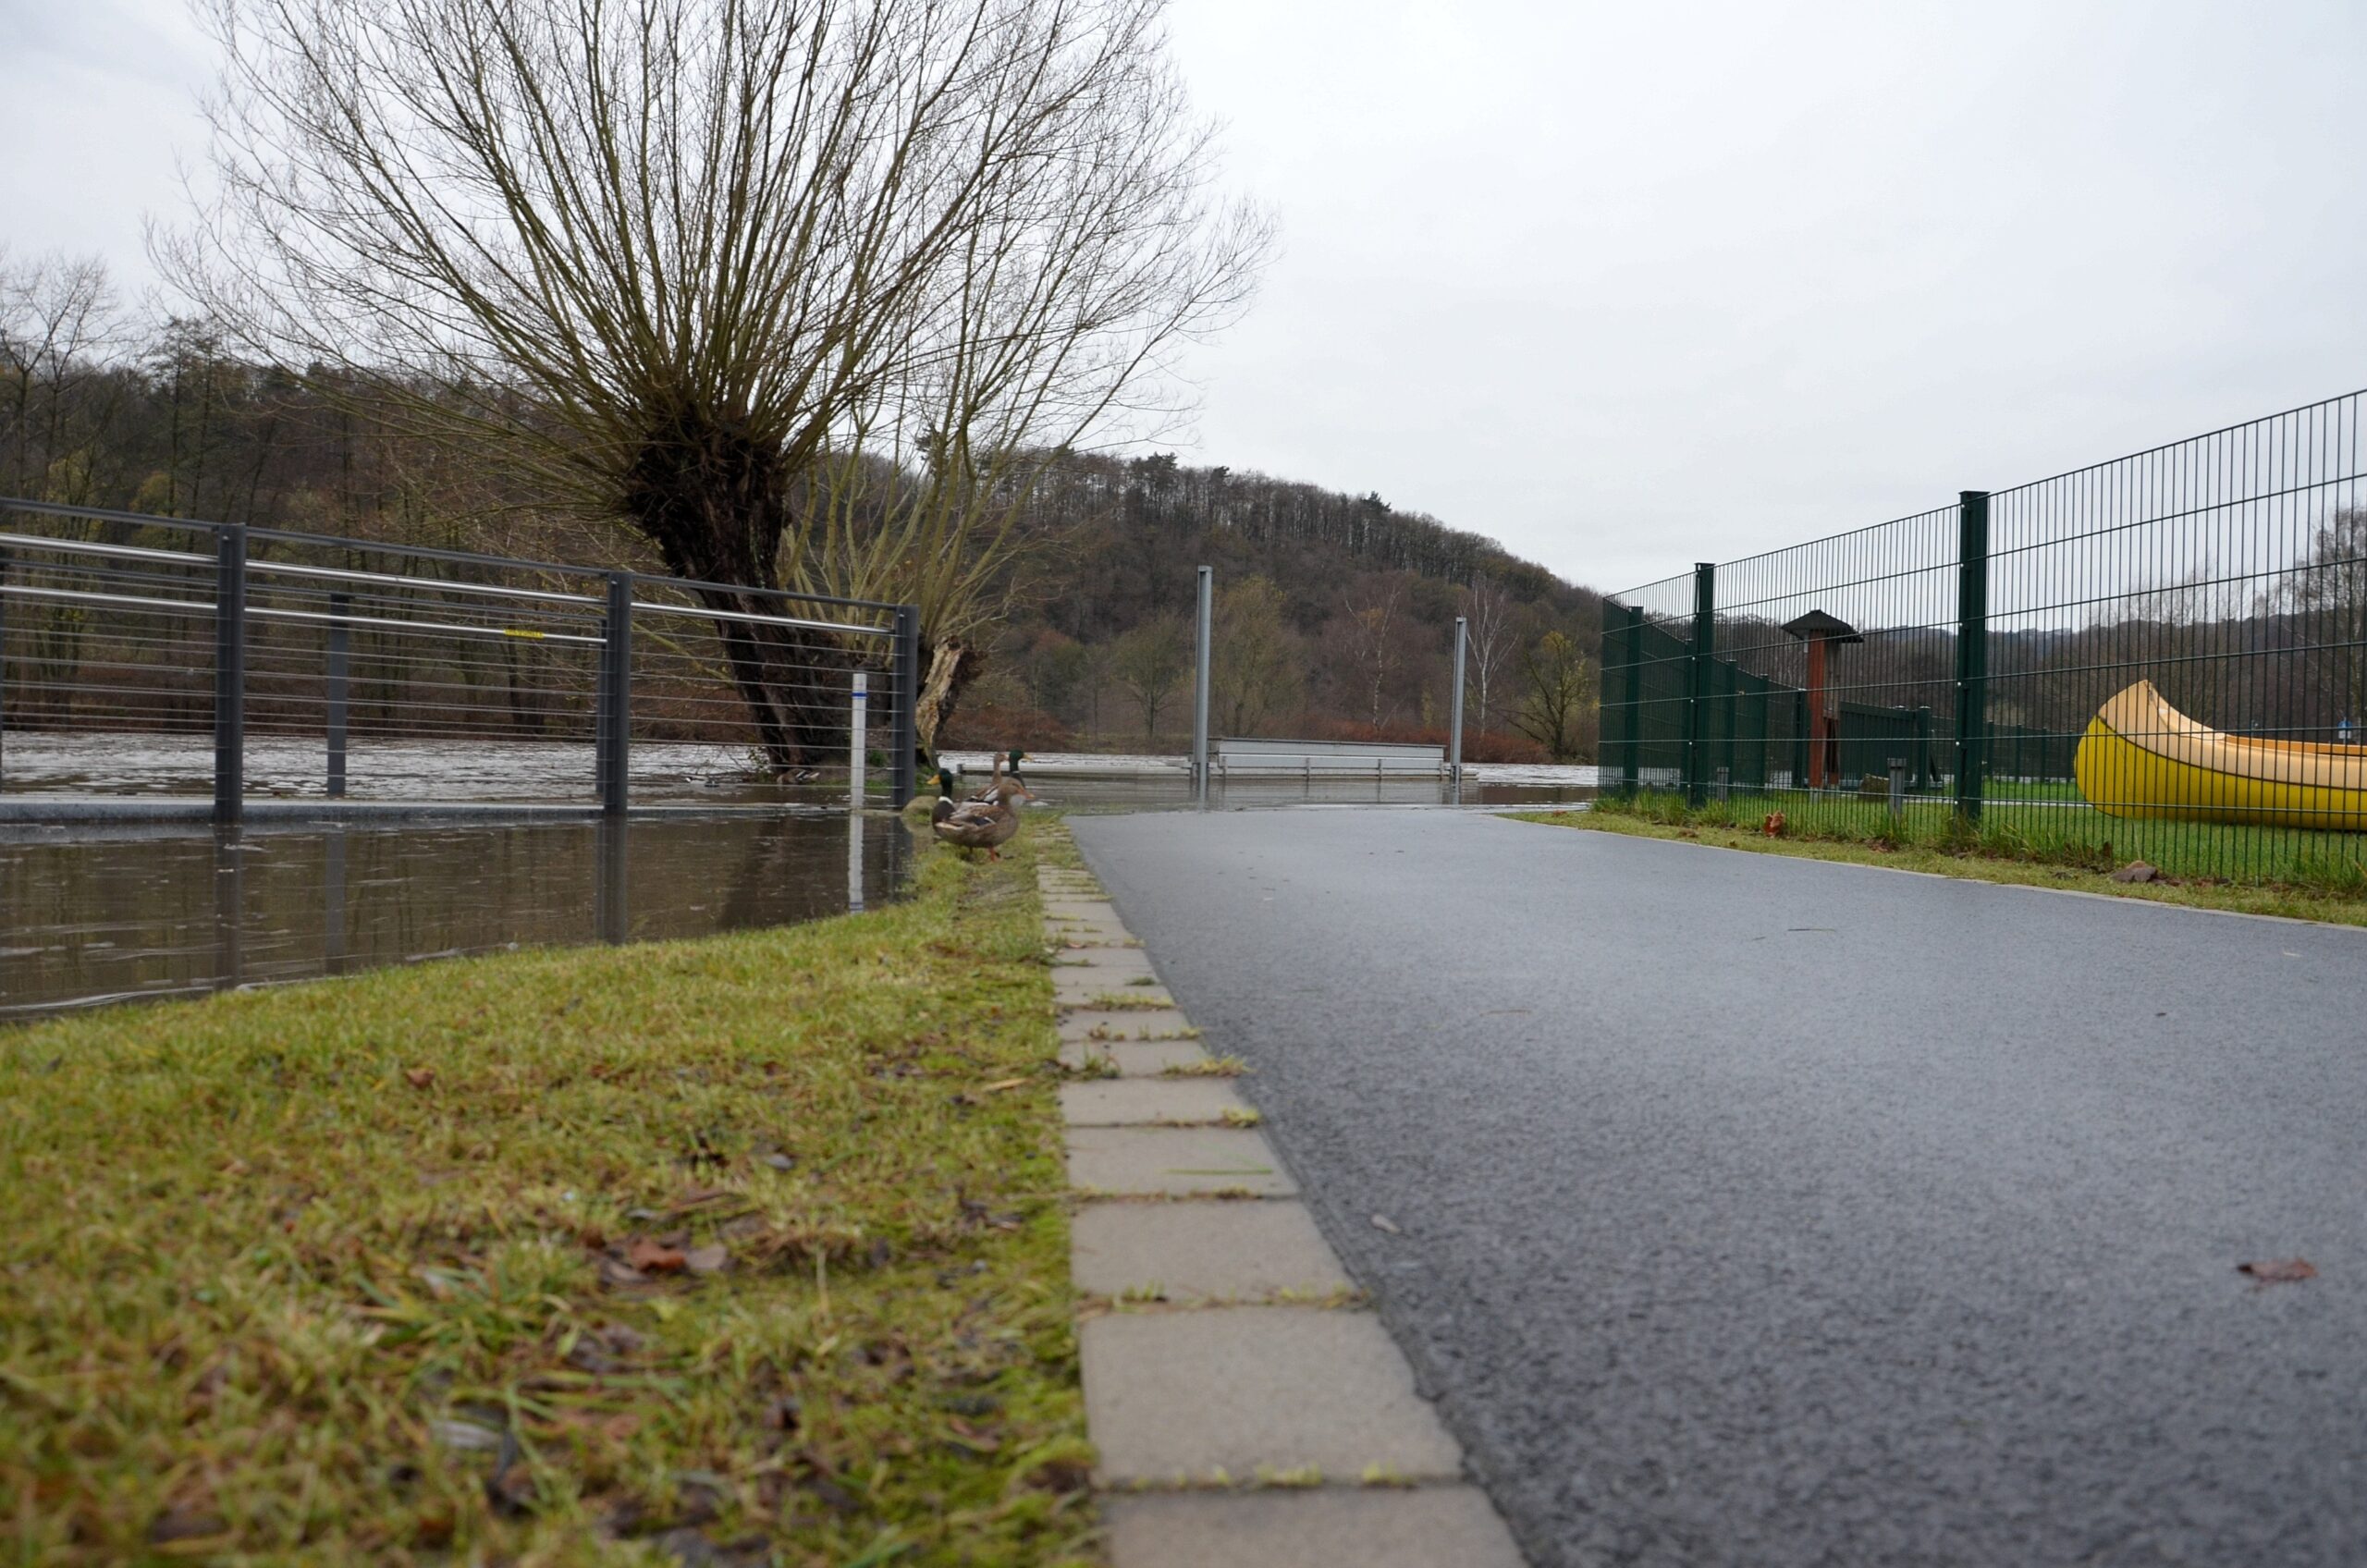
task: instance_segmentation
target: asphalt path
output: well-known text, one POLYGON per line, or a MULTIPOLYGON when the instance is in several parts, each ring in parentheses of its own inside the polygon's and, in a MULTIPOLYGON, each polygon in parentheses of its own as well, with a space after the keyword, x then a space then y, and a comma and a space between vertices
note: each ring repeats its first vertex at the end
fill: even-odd
POLYGON ((1247 1059, 1245 1086, 1339 1252, 1366 1284, 1536 1564, 2356 1564, 2367 1562, 2367 933, 1756 855, 1438 811, 1336 810, 1073 818, 1085 854, 1212 1050, 1247 1059), (2320 1272, 2302 1283, 2254 1284, 2237 1266, 2300 1256, 2320 1272))

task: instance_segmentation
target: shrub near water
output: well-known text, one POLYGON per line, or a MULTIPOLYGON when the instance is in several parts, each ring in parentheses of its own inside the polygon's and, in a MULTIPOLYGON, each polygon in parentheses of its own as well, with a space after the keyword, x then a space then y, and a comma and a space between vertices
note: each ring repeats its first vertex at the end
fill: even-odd
POLYGON ((1030 1564, 1066 1561, 1090 1530, 1067 1286, 1048 994, 1028 859, 975 865, 930 855, 914 901, 864 916, 693 943, 460 961, 275 992, 121 1011, 0 1035, 0 1512, 18 1561, 121 1562, 162 1554, 325 1561, 720 1562, 1030 1564))

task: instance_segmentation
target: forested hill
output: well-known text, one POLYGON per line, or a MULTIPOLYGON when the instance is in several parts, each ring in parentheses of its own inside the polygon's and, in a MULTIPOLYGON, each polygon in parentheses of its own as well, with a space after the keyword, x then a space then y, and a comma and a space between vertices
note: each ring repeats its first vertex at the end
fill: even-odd
MULTIPOLYGON (((1074 459, 1056 470, 1040 491, 1036 511, 1052 531, 1080 539, 1086 559, 1098 552, 1101 568, 1139 578, 1139 594, 1110 594, 1105 603, 1130 623, 1145 613, 1190 607, 1178 599, 1164 548, 1190 545, 1217 553, 1204 563, 1269 575, 1314 610, 1309 625, 1338 607, 1331 603, 1359 573, 1395 572, 1466 587, 1478 579, 1493 579, 1522 602, 1540 601, 1566 613, 1591 607, 1596 596, 1476 533, 1455 529, 1425 513, 1397 510, 1375 493, 1355 496, 1298 482, 1221 467, 1186 467, 1171 453, 1133 459, 1074 459)), ((1073 636, 1089 639, 1109 631, 1109 625, 1066 618, 1053 622, 1073 636)), ((1184 565, 1181 589, 1188 599, 1197 557, 1184 565)))
POLYGON ((1223 466, 1191 467, 1166 454, 1135 459, 1070 458, 1038 487, 1030 520, 1051 548, 1029 580, 958 733, 984 738, 988 729, 1032 723, 1040 741, 1140 744, 1189 728, 1188 682, 1169 680, 1176 658, 1186 655, 1197 565, 1215 569, 1220 606, 1218 729, 1228 732, 1404 733, 1441 730, 1446 723, 1453 619, 1468 616, 1475 636, 1468 729, 1502 732, 1478 747, 1501 753, 1581 753, 1591 744, 1590 687, 1575 702, 1570 688, 1587 669, 1530 671, 1565 690, 1544 694, 1545 714, 1522 714, 1533 694, 1523 674, 1542 639, 1555 631, 1590 662, 1599 619, 1599 596, 1508 552, 1491 539, 1383 501, 1223 466), (1530 745, 1515 729, 1539 732, 1545 742, 1530 745))

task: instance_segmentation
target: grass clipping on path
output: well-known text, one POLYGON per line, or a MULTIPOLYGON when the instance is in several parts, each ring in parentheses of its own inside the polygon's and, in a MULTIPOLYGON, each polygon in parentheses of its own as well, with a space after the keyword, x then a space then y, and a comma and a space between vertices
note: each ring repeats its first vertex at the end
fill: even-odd
POLYGON ((343 982, 109 1012, 0 1035, 0 1514, 18 1561, 119 1562, 166 1556, 403 1562, 1043 1564, 1071 1560, 1093 1530, 1069 1294, 1049 989, 1029 855, 995 864, 926 853, 914 899, 877 913, 707 941, 453 961, 343 982))
POLYGON ((2059 851, 2005 829, 1983 833, 1950 829, 1952 822, 1924 837, 1891 838, 1895 829, 1861 836, 1848 827, 1822 831, 1787 821, 1784 834, 1772 837, 1737 818, 1743 808, 1715 804, 1693 811, 1654 796, 1639 810, 1599 802, 1587 810, 1503 813, 1515 820, 1666 839, 1682 839, 1726 849, 1900 869, 2010 885, 2076 890, 2190 907, 2367 926, 2367 900, 2312 888, 2165 878, 2144 883, 2116 883, 2094 851, 2078 846, 2059 851))

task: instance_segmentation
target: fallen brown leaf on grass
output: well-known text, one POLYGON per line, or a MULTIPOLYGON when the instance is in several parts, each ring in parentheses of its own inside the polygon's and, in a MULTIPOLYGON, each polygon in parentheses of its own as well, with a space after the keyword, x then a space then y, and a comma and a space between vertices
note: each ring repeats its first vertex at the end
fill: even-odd
POLYGON ((405 1069, 403 1075, 407 1083, 414 1089, 424 1090, 433 1086, 435 1081, 435 1072, 430 1068, 405 1069))
POLYGON ((2238 1271, 2250 1275, 2261 1283, 2298 1282, 2315 1277, 2318 1271, 2306 1259, 2296 1258, 2283 1260, 2249 1262, 2238 1266, 2238 1271))
POLYGON ((671 1273, 682 1270, 688 1260, 684 1252, 646 1238, 636 1238, 628 1244, 626 1261, 633 1269, 645 1273, 671 1273))

